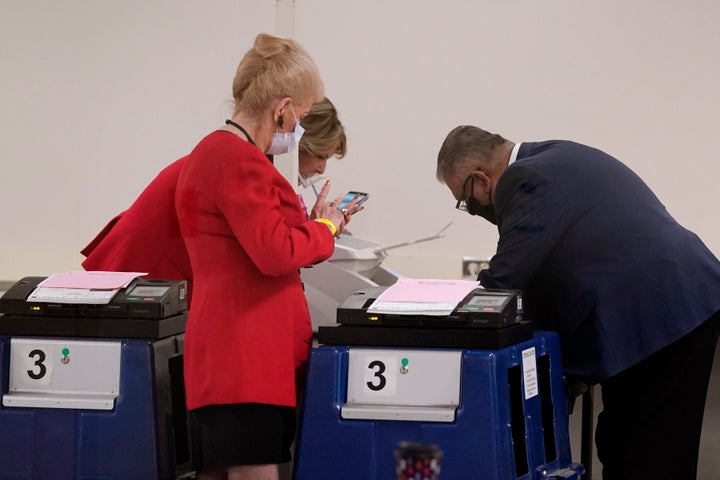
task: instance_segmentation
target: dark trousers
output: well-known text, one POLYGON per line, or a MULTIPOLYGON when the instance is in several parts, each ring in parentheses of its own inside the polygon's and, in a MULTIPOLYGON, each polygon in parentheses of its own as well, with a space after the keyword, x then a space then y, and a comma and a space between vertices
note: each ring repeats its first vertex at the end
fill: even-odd
POLYGON ((603 467, 603 480, 636 480, 640 479, 663 480, 693 480, 696 475, 704 409, 715 350, 720 336, 720 311, 687 335, 650 356, 641 362, 601 383, 603 410, 599 415, 595 437, 598 457, 603 467))

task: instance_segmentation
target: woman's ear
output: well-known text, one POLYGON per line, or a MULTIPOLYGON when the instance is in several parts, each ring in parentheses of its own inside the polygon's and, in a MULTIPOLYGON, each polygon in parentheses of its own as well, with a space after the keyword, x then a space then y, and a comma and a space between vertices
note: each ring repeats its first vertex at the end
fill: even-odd
POLYGON ((285 111, 292 102, 292 99, 289 97, 285 97, 276 101, 273 107, 273 117, 275 122, 279 128, 282 128, 284 121, 284 115, 285 111))

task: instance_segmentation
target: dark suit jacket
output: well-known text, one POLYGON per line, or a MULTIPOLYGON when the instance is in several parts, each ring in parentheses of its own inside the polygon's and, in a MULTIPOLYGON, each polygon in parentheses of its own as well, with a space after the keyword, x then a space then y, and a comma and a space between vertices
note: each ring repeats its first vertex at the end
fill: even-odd
POLYGON ((569 377, 594 383, 614 375, 690 332, 720 309, 720 263, 696 235, 679 225, 642 180, 618 160, 596 149, 566 141, 522 143, 516 161, 507 168, 497 183, 494 202, 500 235, 497 252, 490 264, 478 277, 485 288, 523 288, 526 318, 535 321, 540 328, 556 330, 560 335, 564 368, 569 377))

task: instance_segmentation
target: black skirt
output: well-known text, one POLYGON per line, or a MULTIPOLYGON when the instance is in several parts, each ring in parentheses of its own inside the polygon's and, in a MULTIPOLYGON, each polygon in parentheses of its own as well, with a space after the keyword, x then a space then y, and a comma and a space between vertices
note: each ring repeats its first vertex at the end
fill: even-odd
POLYGON ((296 408, 264 404, 245 403, 242 404, 212 405, 189 411, 189 417, 191 434, 192 462, 195 471, 215 470, 240 465, 282 464, 291 461, 290 448, 294 439, 296 428, 296 408))

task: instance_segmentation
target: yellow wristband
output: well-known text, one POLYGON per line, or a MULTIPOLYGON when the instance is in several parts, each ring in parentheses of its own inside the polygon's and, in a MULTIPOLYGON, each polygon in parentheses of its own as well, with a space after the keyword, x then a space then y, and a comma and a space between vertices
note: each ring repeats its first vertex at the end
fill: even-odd
POLYGON ((326 218, 319 218, 315 220, 328 226, 330 229, 333 236, 337 233, 337 228, 335 224, 330 220, 326 218))

